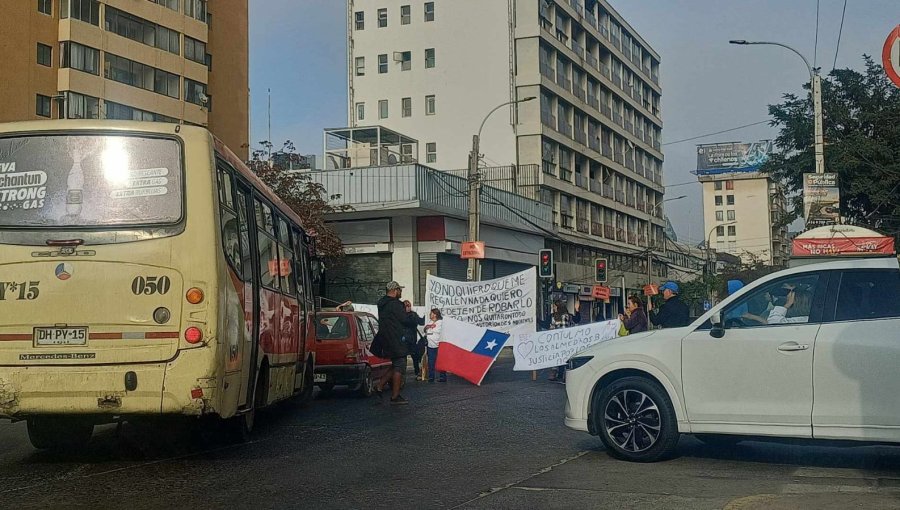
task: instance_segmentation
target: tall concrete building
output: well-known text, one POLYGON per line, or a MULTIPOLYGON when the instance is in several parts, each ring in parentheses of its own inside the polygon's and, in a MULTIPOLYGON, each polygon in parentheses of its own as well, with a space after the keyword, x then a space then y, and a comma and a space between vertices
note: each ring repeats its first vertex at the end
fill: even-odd
POLYGON ((0 0, 0 55, 0 74, 3 78, 3 92, 0 96, 0 121, 31 120, 45 118, 98 118, 179 122, 206 126, 242 157, 247 157, 249 137, 249 75, 248 0, 197 0, 0 0))
POLYGON ((709 248, 720 252, 738 256, 746 263, 758 261, 769 265, 784 266, 790 254, 787 226, 783 221, 786 215, 785 192, 768 174, 759 171, 772 149, 771 140, 752 143, 718 143, 698 146, 698 168, 695 173, 702 185, 703 195, 704 224, 709 248))
MULTIPOLYGON (((486 122, 481 137, 482 166, 515 165, 519 174, 509 180, 537 185, 517 186, 516 192, 538 199, 552 208, 552 221, 557 233, 548 244, 556 253, 559 280, 590 284, 594 257, 609 257, 612 276, 626 275, 628 289, 647 283, 647 251, 663 250, 664 238, 660 99, 659 54, 604 0, 348 0, 348 121, 351 126, 382 125, 419 139, 418 161, 441 170, 465 169, 472 139, 487 114, 498 105, 531 97, 536 99, 501 109, 486 122), (533 169, 535 176, 520 175, 533 169)), ((654 263, 654 280, 665 277, 665 264, 654 263)))

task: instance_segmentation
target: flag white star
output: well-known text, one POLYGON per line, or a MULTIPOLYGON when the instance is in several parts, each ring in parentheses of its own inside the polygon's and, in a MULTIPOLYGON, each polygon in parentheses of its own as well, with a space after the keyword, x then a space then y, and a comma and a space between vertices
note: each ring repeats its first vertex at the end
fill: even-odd
POLYGON ((491 350, 495 347, 497 346, 497 342, 493 340, 491 340, 486 344, 486 348, 489 350, 491 350))

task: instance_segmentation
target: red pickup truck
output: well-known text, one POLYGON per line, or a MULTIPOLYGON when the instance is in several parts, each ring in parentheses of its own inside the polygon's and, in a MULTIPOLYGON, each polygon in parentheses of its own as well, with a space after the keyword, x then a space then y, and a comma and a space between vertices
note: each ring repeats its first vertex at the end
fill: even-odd
POLYGON ((308 323, 311 330, 307 336, 308 339, 315 338, 313 345, 306 346, 315 353, 314 381, 322 391, 330 391, 336 386, 345 385, 358 392, 360 396, 371 396, 374 386, 374 381, 384 373, 391 365, 390 360, 376 357, 369 350, 378 328, 378 320, 372 315, 365 312, 351 312, 329 311, 314 314, 308 323))

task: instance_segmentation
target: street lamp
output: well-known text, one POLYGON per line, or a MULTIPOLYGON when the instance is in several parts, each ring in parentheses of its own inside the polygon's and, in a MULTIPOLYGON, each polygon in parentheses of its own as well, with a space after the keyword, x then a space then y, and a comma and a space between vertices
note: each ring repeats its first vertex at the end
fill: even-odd
MULTIPOLYGON (((659 202, 652 208, 651 212, 651 216, 655 215, 657 209, 659 209, 664 203, 668 202, 683 199, 688 197, 685 194, 680 196, 671 198, 663 200, 659 202)), ((647 270, 648 280, 648 284, 652 284, 652 246, 648 250, 648 266, 647 270)))
MULTIPOLYGON (((519 100, 509 101, 494 107, 484 118, 477 133, 473 138, 472 150, 469 156, 469 162, 467 175, 469 196, 468 219, 468 239, 473 242, 479 240, 480 230, 480 203, 481 185, 478 170, 481 133, 489 117, 498 110, 506 106, 536 100, 537 96, 530 96, 519 100)), ((468 263, 467 280, 476 281, 480 279, 480 259, 470 258, 468 263)))
POLYGON ((789 50, 798 55, 803 61, 809 73, 813 97, 814 109, 814 123, 815 127, 814 136, 815 160, 816 173, 820 174, 825 172, 822 98, 821 89, 821 79, 817 69, 813 68, 804 55, 795 49, 782 43, 762 41, 730 40, 729 43, 737 45, 772 45, 781 47, 789 50))

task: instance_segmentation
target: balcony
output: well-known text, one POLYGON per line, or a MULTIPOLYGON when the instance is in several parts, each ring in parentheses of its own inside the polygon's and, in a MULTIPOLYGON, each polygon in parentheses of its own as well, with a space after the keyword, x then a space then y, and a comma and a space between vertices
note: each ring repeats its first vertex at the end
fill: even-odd
POLYGON ((578 219, 577 222, 577 231, 580 232, 585 233, 589 233, 590 231, 590 222, 586 219, 578 219))
POLYGON ((587 138, 585 132, 579 129, 574 131, 574 138, 577 142, 582 144, 583 145, 587 145, 587 138))
POLYGON ((573 40, 571 44, 571 48, 573 52, 574 52, 582 59, 586 58, 585 57, 585 51, 583 47, 579 44, 573 40))
POLYGON ((601 154, 606 157, 608 158, 612 158, 612 149, 611 145, 607 144, 603 143, 605 144, 602 144, 602 149, 601 154))
POLYGON ((615 237, 615 230, 613 226, 608 224, 607 224, 605 225, 604 226, 604 237, 608 239, 614 239, 615 237))
POLYGON ((591 222, 591 226, 590 233, 595 236, 599 236, 597 237, 603 236, 603 227, 601 223, 597 222, 591 222))
POLYGON ((617 227, 616 232, 615 240, 623 242, 627 241, 626 240, 626 234, 624 229, 622 228, 618 228, 617 227))
POLYGON ((553 80, 556 74, 554 70, 550 65, 546 63, 542 63, 540 66, 541 74, 549 80, 553 80))
POLYGON ((612 111, 611 107, 604 103, 605 104, 601 104, 600 109, 601 114, 608 118, 612 118, 612 111))

